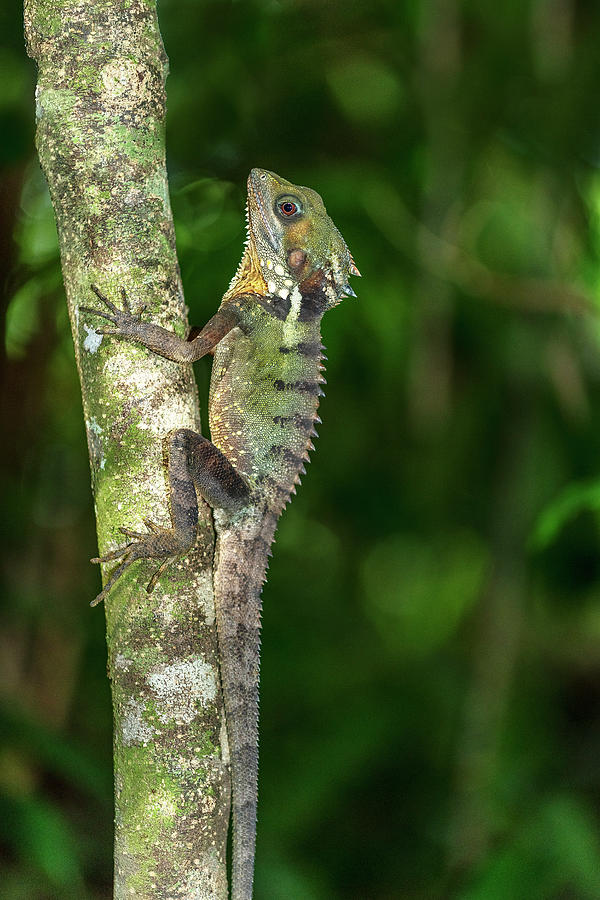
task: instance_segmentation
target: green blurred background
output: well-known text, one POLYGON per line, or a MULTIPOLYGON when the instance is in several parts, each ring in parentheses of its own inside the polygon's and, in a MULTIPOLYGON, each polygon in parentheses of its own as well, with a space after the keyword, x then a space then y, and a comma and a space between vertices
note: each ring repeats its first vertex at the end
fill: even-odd
MULTIPOLYGON (((201 325, 212 315, 241 255, 245 177, 258 164, 320 191, 363 273, 357 301, 347 300, 324 320, 329 380, 318 447, 304 485, 282 521, 265 593, 257 900, 575 900, 600 897, 600 241, 600 6, 591 0, 368 0, 208 2, 162 0, 159 16, 172 70, 168 82, 168 158, 178 244, 191 321, 201 325)), ((88 560, 96 551, 85 437, 50 203, 33 149, 35 67, 24 55, 19 4, 5 0, 0 13, 0 283, 4 289, 1 385, 2 603, 0 614, 0 895, 8 900, 110 898, 112 829, 111 716, 102 612, 87 607, 100 582, 88 560)), ((204 410, 211 363, 196 366, 204 410)))

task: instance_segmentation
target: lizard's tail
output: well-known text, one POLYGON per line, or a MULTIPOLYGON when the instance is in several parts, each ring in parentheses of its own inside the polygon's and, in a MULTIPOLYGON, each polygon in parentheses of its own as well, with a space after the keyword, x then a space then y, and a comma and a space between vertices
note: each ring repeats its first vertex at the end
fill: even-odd
POLYGON ((218 540, 215 573, 215 596, 221 672, 231 763, 233 835, 232 840, 232 879, 231 900, 252 900, 255 850, 258 776, 258 736, 261 590, 267 566, 267 556, 275 523, 270 533, 244 540, 232 532, 221 534, 218 540))

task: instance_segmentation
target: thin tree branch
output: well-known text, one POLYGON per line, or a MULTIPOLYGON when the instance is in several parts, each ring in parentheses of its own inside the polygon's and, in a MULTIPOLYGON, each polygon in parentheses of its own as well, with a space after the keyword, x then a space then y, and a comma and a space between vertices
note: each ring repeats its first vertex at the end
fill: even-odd
POLYGON ((445 283, 453 284, 468 294, 502 306, 511 307, 530 313, 567 313, 598 316, 598 309, 593 297, 575 285, 549 278, 540 278, 515 275, 494 271, 445 236, 439 236, 423 221, 412 214, 399 195, 390 184, 384 186, 373 184, 365 194, 367 211, 377 228, 396 249, 412 258, 414 254, 415 233, 418 239, 419 254, 418 263, 425 272, 445 283))
MULTIPOLYGON (((37 112, 37 146, 55 210, 64 279, 82 391, 101 555, 124 543, 119 526, 142 530, 146 516, 164 525, 169 523, 162 449, 164 436, 174 427, 200 428, 196 390, 191 367, 180 367, 127 342, 103 338, 94 331, 99 322, 78 307, 96 303, 89 287, 92 281, 115 300, 124 286, 133 303, 148 303, 146 316, 184 336, 187 324, 177 261, 164 158, 165 81, 167 65, 153 2, 109 0, 25 0, 25 24, 29 53, 38 63, 37 112)), ((211 573, 213 538, 209 511, 204 507, 197 548, 189 557, 170 566, 150 596, 145 590, 154 570, 148 560, 134 565, 113 589, 106 604, 109 669, 113 693, 116 815, 115 856, 115 898, 226 898, 224 855, 229 807, 229 777, 223 757, 227 751, 218 674, 211 573)))

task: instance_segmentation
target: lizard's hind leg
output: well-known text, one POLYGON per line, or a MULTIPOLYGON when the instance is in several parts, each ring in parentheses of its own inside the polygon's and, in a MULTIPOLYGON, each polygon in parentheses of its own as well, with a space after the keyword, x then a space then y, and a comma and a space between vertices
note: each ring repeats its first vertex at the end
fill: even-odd
POLYGON ((188 429, 177 429, 169 435, 169 473, 171 510, 174 526, 177 527, 176 519, 182 518, 181 528, 185 527, 187 511, 196 500, 194 487, 211 507, 234 511, 242 508, 248 501, 250 493, 249 487, 224 454, 213 444, 201 435, 188 429))
POLYGON ((124 546, 92 560, 95 564, 123 559, 112 573, 101 593, 91 603, 92 607, 101 602, 126 569, 138 559, 159 559, 163 561, 150 580, 146 591, 151 592, 171 559, 189 551, 196 541, 198 521, 198 505, 197 492, 213 507, 234 511, 244 506, 249 498, 249 488, 224 455, 207 439, 188 429, 177 429, 168 436, 168 460, 169 498, 172 527, 166 530, 147 519, 143 520, 150 531, 145 534, 125 528, 119 530, 132 540, 124 546))

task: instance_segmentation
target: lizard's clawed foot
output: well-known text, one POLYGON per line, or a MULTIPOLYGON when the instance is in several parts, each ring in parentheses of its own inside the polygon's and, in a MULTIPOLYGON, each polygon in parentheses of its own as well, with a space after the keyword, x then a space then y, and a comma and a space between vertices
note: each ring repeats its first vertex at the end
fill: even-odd
POLYGON ((125 528, 119 529, 123 534, 134 539, 122 547, 109 552, 101 557, 92 558, 91 563, 101 564, 118 559, 123 560, 112 573, 104 588, 89 605, 96 606, 105 599, 110 590, 126 569, 134 562, 139 559, 163 559, 160 565, 153 575, 146 589, 148 593, 152 592, 158 580, 172 559, 189 549, 173 529, 164 529, 148 519, 144 520, 151 533, 145 534, 125 528))
POLYGON ((84 306, 80 306, 80 311, 90 313, 101 317, 113 324, 114 328, 110 327, 96 328, 96 333, 103 335, 113 335, 131 338, 137 336, 141 323, 140 317, 146 307, 145 303, 137 313, 133 313, 125 289, 121 288, 122 310, 118 307, 107 297, 101 292, 95 284, 90 284, 91 289, 106 308, 100 309, 84 306))
POLYGON ((160 533, 161 527, 157 525, 154 521, 149 518, 143 518, 143 522, 150 531, 156 533, 160 533))

